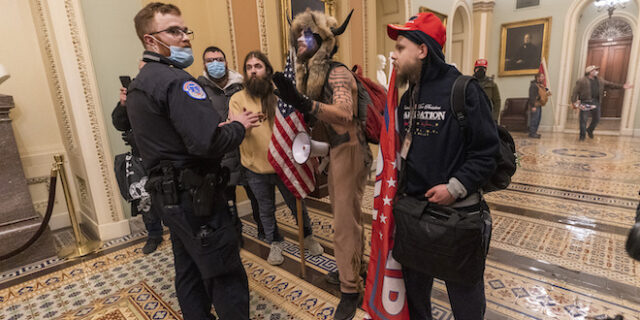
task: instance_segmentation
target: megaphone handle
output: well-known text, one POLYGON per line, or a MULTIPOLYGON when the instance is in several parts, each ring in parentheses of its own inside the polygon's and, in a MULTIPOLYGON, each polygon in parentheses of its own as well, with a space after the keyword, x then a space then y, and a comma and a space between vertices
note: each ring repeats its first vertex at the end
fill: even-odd
POLYGON ((322 159, 318 167, 318 172, 324 172, 324 171, 329 164, 330 160, 328 156, 323 158, 322 159))

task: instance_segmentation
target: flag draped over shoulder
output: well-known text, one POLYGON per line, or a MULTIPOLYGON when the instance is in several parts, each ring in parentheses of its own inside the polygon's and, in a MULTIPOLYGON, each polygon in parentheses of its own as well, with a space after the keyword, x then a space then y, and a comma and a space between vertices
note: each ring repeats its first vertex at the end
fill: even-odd
MULTIPOLYGON (((291 192, 299 199, 305 198, 308 194, 314 190, 315 184, 313 161, 309 161, 302 165, 297 164, 293 159, 292 148, 293 141, 298 132, 307 132, 303 115, 292 106, 278 99, 278 103, 274 125, 268 153, 268 160, 280 178, 291 192)), ((292 54, 290 53, 287 57, 284 73, 285 77, 295 82, 295 75, 292 63, 292 54)))
POLYGON ((367 275, 363 308, 368 314, 368 319, 391 320, 409 319, 409 315, 401 266, 392 256, 394 224, 392 209, 392 203, 398 187, 397 176, 398 176, 397 163, 399 146, 396 117, 396 111, 398 100, 397 90, 395 86, 396 71, 393 69, 389 85, 389 89, 384 116, 384 125, 381 131, 379 153, 376 162, 376 180, 375 185, 370 258, 367 275))
POLYGON ((546 62, 544 58, 544 56, 541 60, 541 62, 539 68, 539 73, 544 74, 545 78, 545 82, 544 85, 546 88, 550 88, 550 81, 548 75, 546 62))

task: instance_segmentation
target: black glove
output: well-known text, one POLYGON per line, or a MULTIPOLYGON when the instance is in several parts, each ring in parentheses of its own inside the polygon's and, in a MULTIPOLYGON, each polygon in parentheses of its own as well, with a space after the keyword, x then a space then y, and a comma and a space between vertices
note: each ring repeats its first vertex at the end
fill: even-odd
POLYGON ((276 72, 273 76, 273 82, 277 88, 274 92, 284 103, 289 104, 304 114, 310 113, 314 102, 305 95, 299 92, 291 80, 285 78, 284 74, 280 72, 276 72))

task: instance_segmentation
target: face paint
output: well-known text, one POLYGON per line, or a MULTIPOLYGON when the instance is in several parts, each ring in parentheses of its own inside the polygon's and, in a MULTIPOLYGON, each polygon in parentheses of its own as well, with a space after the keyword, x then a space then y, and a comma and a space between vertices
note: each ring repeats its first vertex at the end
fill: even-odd
POLYGON ((304 41, 307 48, 307 51, 315 51, 317 44, 313 35, 313 33, 310 28, 306 28, 303 32, 303 33, 300 39, 304 41))

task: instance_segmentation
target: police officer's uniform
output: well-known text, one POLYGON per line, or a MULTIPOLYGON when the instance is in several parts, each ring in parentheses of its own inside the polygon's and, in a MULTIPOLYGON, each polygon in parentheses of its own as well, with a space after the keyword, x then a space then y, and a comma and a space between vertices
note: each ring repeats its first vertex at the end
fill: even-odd
POLYGON ((224 186, 220 161, 225 153, 238 147, 244 137, 245 129, 241 123, 234 122, 218 128, 221 118, 213 108, 204 90, 199 86, 194 78, 169 59, 154 52, 145 51, 143 61, 147 62, 128 89, 127 101, 128 114, 143 162, 150 175, 150 180, 147 186, 152 193, 153 204, 162 209, 162 218, 170 230, 175 263, 175 285, 179 303, 185 319, 212 319, 210 308, 212 303, 221 319, 248 319, 249 297, 247 277, 240 259, 238 237, 221 190, 224 186))

